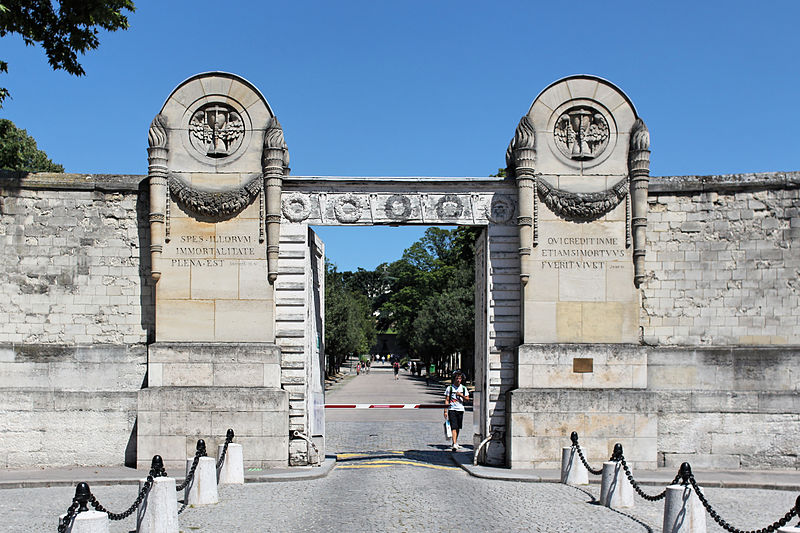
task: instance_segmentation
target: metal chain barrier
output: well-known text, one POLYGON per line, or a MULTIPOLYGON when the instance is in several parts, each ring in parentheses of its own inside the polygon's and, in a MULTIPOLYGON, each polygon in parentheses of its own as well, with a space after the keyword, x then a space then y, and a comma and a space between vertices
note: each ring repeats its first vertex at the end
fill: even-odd
POLYGON ((233 429, 228 428, 226 438, 220 458, 216 465, 217 470, 219 470, 224 462, 229 444, 233 441, 234 433, 233 429))
POLYGON ((196 468, 200 458, 207 456, 206 449, 205 441, 202 439, 198 439, 196 447, 196 451, 194 459, 189 471, 183 483, 176 485, 176 491, 180 491, 185 489, 189 485, 193 479, 196 468))
MULTIPOLYGON (((610 460, 620 462, 627 477, 631 485, 639 496, 648 501, 655 502, 665 498, 667 491, 666 487, 662 492, 655 495, 649 495, 642 490, 638 482, 634 479, 631 471, 625 460, 621 443, 617 443, 610 460)), ((680 471, 678 473, 670 484, 671 485, 677 484, 681 477, 680 471)))
POLYGON ((721 518, 717 512, 712 507, 701 491, 692 473, 688 463, 683 463, 681 467, 681 472, 680 476, 683 478, 683 484, 686 485, 690 484, 706 510, 716 523, 724 529, 732 533, 771 533, 786 525, 794 516, 800 516, 800 495, 797 499, 794 507, 785 514, 785 516, 767 527, 755 530, 742 530, 731 526, 728 522, 721 518))
POLYGON ((602 474, 602 469, 594 469, 589 465, 584 456, 581 448, 578 442, 578 433, 573 431, 571 434, 572 447, 576 450, 581 461, 586 468, 590 473, 594 475, 598 475, 602 474))
POLYGON ((139 506, 150 490, 152 486, 154 478, 166 476, 162 458, 157 455, 152 458, 151 467, 145 482, 136 499, 128 509, 121 513, 112 513, 99 503, 87 483, 82 482, 77 485, 75 494, 72 505, 68 509, 65 517, 61 521, 58 527, 58 533, 65 533, 68 527, 76 515, 82 512, 88 511, 88 504, 91 504, 94 509, 107 514, 109 519, 113 521, 123 520, 132 514, 139 506))

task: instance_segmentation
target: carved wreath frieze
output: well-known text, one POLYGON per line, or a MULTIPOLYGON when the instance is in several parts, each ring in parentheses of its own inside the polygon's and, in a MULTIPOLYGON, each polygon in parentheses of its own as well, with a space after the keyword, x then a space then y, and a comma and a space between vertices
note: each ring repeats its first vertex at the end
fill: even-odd
POLYGON ((512 220, 515 210, 515 204, 514 200, 507 196, 503 195, 498 195, 492 199, 491 203, 485 207, 485 214, 487 219, 491 222, 497 224, 506 224, 512 220))
POLYGON ((387 218, 395 220, 406 220, 411 217, 412 211, 411 200, 406 196, 397 194, 393 194, 385 201, 385 212, 387 218))
POLYGON ((168 180, 169 192, 179 205, 194 214, 216 218, 234 216, 243 210, 259 195, 263 187, 263 179, 261 175, 257 175, 238 187, 220 190, 210 190, 190 184, 182 178, 174 174, 170 174, 168 180))
POLYGON ((560 217, 569 220, 591 221, 601 217, 617 207, 628 194, 628 188, 627 179, 623 179, 605 191, 589 193, 575 193, 557 189, 540 178, 537 182, 538 195, 548 208, 560 217))
POLYGON ((334 213, 338 221, 344 223, 353 223, 358 221, 361 217, 361 202, 357 195, 348 193, 338 198, 334 204, 334 213))
POLYGON ((464 210, 462 200, 457 195, 451 194, 446 194, 440 198, 436 204, 436 213, 440 219, 452 219, 459 218, 464 210))
POLYGON ((301 222, 309 217, 311 209, 310 200, 305 196, 298 193, 293 193, 282 200, 282 211, 287 220, 294 222, 301 222))

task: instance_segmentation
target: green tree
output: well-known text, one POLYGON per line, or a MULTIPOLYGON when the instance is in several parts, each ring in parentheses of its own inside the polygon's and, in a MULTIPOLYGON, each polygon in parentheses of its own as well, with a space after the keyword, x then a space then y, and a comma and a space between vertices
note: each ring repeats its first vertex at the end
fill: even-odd
MULTIPOLYGON (((54 70, 62 69, 73 75, 80 76, 86 74, 78 60, 78 55, 99 47, 99 30, 114 31, 128 28, 128 20, 123 10, 133 12, 135 8, 132 0, 0 0, 0 38, 10 34, 19 34, 27 45, 41 45, 44 49, 50 65, 54 70)), ((5 88, 0 86, 0 107, 10 92, 5 88)), ((0 59, 0 73, 8 72, 8 63, 0 59)))
POLYGON ((46 153, 38 148, 35 140, 27 134, 26 130, 18 128, 12 121, 5 119, 0 119, 0 169, 9 170, 35 172, 64 172, 63 166, 50 160, 46 153))
POLYGON ((335 373, 349 355, 359 356, 363 354, 368 354, 376 339, 374 320, 367 296, 348 288, 343 273, 339 273, 334 265, 326 261, 325 298, 325 337, 326 371, 328 375, 335 373))

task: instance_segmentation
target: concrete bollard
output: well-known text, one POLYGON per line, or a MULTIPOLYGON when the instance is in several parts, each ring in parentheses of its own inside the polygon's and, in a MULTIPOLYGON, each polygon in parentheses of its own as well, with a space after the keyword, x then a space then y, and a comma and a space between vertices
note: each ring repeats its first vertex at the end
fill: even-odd
MULTIPOLYGON (((179 528, 175 477, 156 477, 147 496, 137 508, 137 533, 179 533, 179 528)), ((141 491, 146 480, 142 479, 139 483, 139 490, 141 491)))
POLYGON ((602 474, 600 500, 600 504, 612 508, 627 508, 634 507, 634 493, 633 488, 626 476, 620 461, 609 461, 603 463, 602 474))
MULTIPOLYGON (((74 517, 71 524, 66 527, 66 533, 109 533, 109 521, 107 513, 91 510, 81 512, 74 517)), ((59 524, 63 523, 66 513, 59 518, 59 524)))
MULTIPOLYGON (((229 443, 225 458, 218 472, 218 484, 244 484, 243 452, 242 445, 233 443, 229 443)), ((218 445, 217 462, 221 456, 224 445, 218 445)))
POLYGON ((784 526, 786 527, 783 527, 778 529, 778 533, 800 533, 800 527, 784 526))
POLYGON ((588 471, 579 458, 576 447, 562 447, 561 475, 561 483, 573 485, 588 485, 589 481, 588 475, 588 471))
POLYGON ((666 488, 664 510, 663 533, 706 533, 706 511, 692 487, 688 485, 671 485, 666 488))
MULTIPOLYGON (((185 491, 184 504, 189 505, 199 506, 218 503, 218 498, 216 468, 216 462, 214 458, 208 457, 200 457, 192 481, 186 486, 185 491)), ((188 475, 195 458, 188 458, 186 464, 186 473, 188 475)))

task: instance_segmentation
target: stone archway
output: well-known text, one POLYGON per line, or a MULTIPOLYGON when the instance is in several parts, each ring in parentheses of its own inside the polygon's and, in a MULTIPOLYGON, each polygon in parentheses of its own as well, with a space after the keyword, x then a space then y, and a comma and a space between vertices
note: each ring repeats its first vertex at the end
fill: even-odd
MULTIPOLYGON (((321 430, 320 354, 312 337, 319 334, 320 304, 313 291, 320 271, 320 244, 311 239, 308 225, 468 225, 486 227, 477 264, 480 285, 476 364, 481 394, 476 442, 491 434, 501 435, 488 446, 488 463, 531 464, 543 458, 532 421, 541 414, 532 400, 532 389, 588 388, 599 384, 609 389, 640 388, 641 351, 614 348, 637 340, 639 296, 633 280, 641 280, 649 161, 649 138, 629 99, 609 82, 589 76, 568 77, 546 88, 521 120, 507 153, 508 178, 349 178, 289 176, 288 151, 279 122, 258 90, 238 76, 214 71, 187 79, 171 94, 150 128, 149 167, 152 276, 156 284, 156 342, 149 347, 149 387, 139 393, 138 461, 145 464, 149 453, 165 440, 183 443, 189 454, 194 443, 183 434, 201 432, 220 440, 224 434, 223 418, 237 420, 250 444, 245 463, 262 466, 309 461, 306 441, 288 439, 296 432, 314 435, 321 430), (604 351, 585 347, 597 342, 613 347, 614 361, 593 356, 604 351), (566 350, 567 355, 552 359, 553 350, 566 350), (580 375, 593 364, 593 376, 580 375), (175 430, 164 419, 180 421, 175 430)), ((180 453, 166 461, 183 461, 180 453)))

